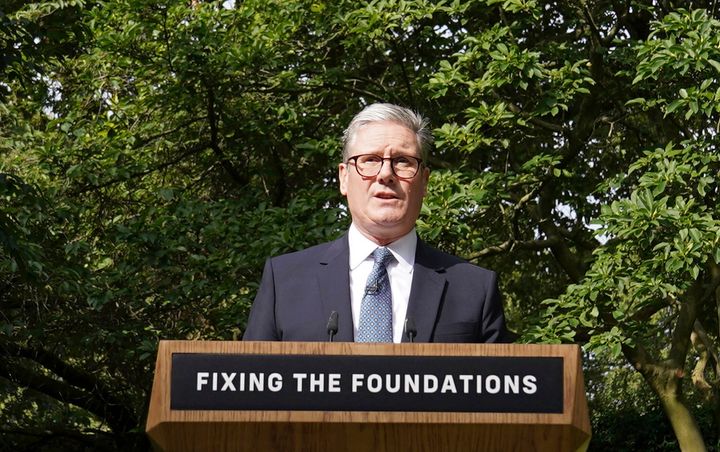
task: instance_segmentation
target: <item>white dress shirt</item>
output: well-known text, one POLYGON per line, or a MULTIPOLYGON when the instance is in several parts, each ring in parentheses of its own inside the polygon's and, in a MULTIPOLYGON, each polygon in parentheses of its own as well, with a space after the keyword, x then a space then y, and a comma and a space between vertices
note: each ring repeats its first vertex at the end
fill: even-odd
MULTIPOLYGON (((412 282, 417 239, 414 227, 410 232, 387 246, 395 258, 387 267, 387 271, 391 287, 393 324, 393 343, 400 343, 402 339, 404 324, 408 306, 412 282)), ((360 316, 360 310, 367 280, 373 268, 374 260, 371 255, 378 245, 363 235, 352 223, 348 231, 349 251, 349 272, 351 303, 353 321, 354 337, 357 336, 360 316)))

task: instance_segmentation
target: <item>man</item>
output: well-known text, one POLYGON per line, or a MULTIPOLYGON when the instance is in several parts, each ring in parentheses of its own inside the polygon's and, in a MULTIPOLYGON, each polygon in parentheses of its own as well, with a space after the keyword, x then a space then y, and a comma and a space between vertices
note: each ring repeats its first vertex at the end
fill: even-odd
POLYGON ((352 220, 348 233, 338 240, 270 259, 266 263, 260 287, 250 314, 244 340, 303 341, 328 341, 328 320, 333 312, 337 313, 337 341, 405 342, 411 339, 418 342, 507 342, 508 338, 495 273, 478 267, 428 246, 418 239, 415 228, 427 187, 429 171, 424 162, 432 139, 426 120, 410 110, 392 104, 372 104, 354 117, 344 135, 343 162, 339 164, 340 191, 346 197, 352 220))

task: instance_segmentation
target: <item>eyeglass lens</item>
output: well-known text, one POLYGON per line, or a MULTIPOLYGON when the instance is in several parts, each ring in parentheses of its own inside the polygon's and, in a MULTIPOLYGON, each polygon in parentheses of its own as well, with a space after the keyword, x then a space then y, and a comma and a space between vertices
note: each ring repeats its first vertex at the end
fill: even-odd
POLYGON ((356 167, 359 173, 364 176, 376 176, 380 171, 385 160, 390 160, 392 169, 396 176, 406 178, 410 178, 414 176, 419 168, 420 162, 417 158, 409 156, 399 156, 390 158, 386 158, 371 154, 355 156, 356 167))

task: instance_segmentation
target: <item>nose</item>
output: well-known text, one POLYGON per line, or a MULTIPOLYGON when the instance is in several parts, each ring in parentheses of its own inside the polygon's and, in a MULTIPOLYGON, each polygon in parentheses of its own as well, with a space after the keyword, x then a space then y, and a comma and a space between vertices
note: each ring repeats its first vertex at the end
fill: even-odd
POLYGON ((376 177, 379 181, 388 181, 393 179, 394 175, 392 167, 392 161, 389 159, 384 159, 381 164, 380 170, 376 177))

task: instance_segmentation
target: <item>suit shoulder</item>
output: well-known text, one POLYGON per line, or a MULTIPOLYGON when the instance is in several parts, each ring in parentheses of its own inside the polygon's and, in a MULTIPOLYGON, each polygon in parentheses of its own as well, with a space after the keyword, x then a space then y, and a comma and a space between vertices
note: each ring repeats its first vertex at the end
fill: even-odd
POLYGON ((437 268, 441 268, 448 272, 472 273, 473 274, 487 276, 494 278, 496 274, 494 271, 478 266, 459 257, 440 250, 423 243, 422 259, 433 263, 437 268))
POLYGON ((346 240, 346 236, 342 237, 333 241, 323 243, 304 249, 272 257, 270 259, 274 265, 302 265, 311 262, 322 262, 326 257, 342 252, 343 248, 347 249, 346 240))

